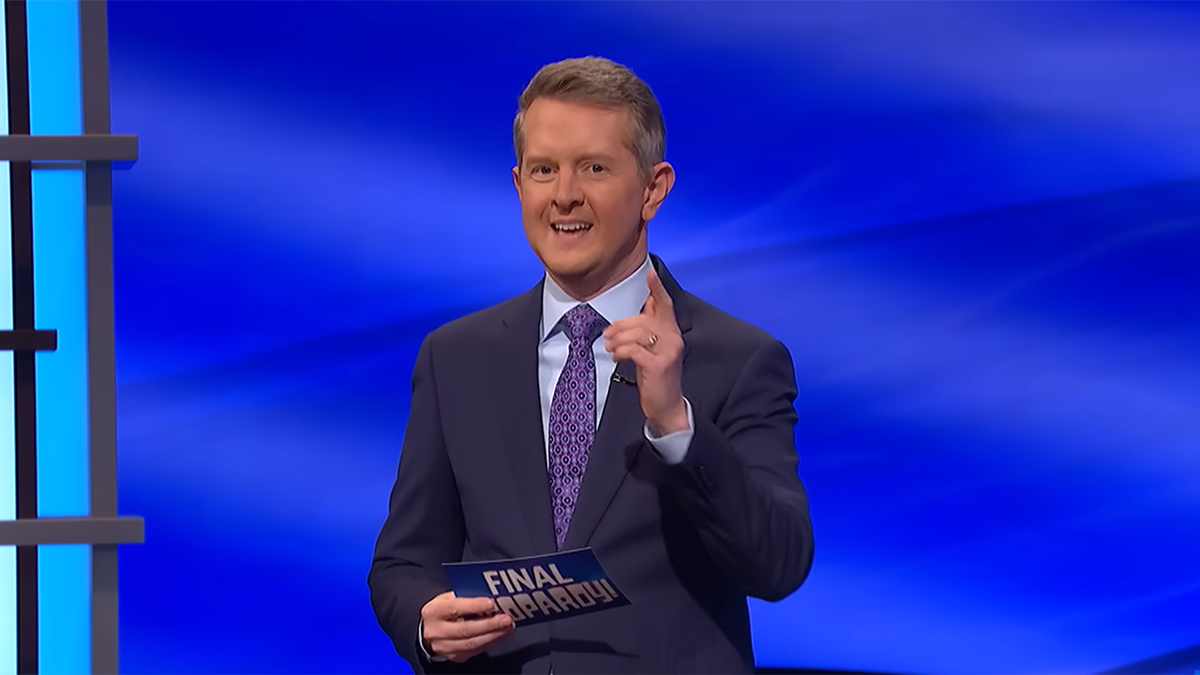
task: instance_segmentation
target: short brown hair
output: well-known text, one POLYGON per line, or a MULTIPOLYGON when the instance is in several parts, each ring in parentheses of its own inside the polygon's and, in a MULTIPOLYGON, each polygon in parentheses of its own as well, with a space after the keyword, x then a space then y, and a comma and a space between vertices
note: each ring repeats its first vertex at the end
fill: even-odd
POLYGON ((604 108, 628 110, 632 128, 627 144, 637 159, 640 170, 647 173, 654 164, 662 161, 665 153, 665 128, 660 107, 649 86, 625 66, 601 57, 583 57, 564 60, 544 66, 534 75, 518 99, 518 110, 513 123, 514 148, 519 166, 523 156, 523 124, 526 111, 536 99, 541 98, 592 105, 604 108))

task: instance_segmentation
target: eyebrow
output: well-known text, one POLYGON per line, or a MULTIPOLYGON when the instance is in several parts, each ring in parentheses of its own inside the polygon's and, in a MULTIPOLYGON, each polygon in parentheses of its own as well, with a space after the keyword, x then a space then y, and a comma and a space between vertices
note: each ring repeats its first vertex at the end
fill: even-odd
MULTIPOLYGON (((581 157, 577 162, 585 162, 594 161, 612 164, 616 161, 614 157, 603 153, 598 153, 594 154, 588 154, 581 157)), ((523 158, 523 163, 528 164, 554 164, 553 160, 544 156, 528 155, 523 158)))

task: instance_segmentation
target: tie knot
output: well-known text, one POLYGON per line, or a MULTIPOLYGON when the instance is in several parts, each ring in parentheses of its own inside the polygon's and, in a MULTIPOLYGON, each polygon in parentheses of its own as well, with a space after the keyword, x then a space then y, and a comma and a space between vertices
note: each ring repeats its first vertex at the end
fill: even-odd
POLYGON ((607 322, 597 311, 588 304, 584 303, 576 306, 567 312, 562 319, 562 323, 572 343, 583 342, 590 344, 602 333, 607 322))

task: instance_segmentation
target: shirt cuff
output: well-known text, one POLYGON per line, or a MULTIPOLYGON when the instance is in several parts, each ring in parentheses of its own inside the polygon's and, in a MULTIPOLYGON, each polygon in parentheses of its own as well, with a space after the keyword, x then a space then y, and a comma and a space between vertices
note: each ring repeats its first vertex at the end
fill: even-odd
POLYGON ((432 654, 426 647, 426 642, 423 637, 423 618, 419 622, 418 628, 417 645, 422 655, 430 662, 444 662, 448 660, 446 657, 440 655, 432 654))
POLYGON ((689 401, 685 398, 688 425, 686 429, 676 432, 661 436, 655 436, 651 431, 647 422, 644 426, 644 434, 662 460, 668 464, 680 464, 686 456, 693 437, 695 427, 692 407, 689 401))

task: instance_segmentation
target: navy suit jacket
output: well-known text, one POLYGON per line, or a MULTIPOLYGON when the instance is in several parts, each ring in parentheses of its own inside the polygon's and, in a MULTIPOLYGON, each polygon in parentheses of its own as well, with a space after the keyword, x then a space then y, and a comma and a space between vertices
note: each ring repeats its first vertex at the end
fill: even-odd
MULTIPOLYGON (((791 357, 784 346, 764 332, 717 309, 681 289, 657 257, 651 257, 673 302, 685 345, 681 385, 694 411, 694 435, 684 462, 674 466, 660 460, 645 436, 636 386, 612 381, 563 550, 591 546, 614 582, 633 601, 631 606, 523 628, 463 664, 427 661, 416 644, 421 607, 448 588, 440 567, 441 562, 499 559, 551 553, 556 550, 541 417, 537 368, 542 284, 510 300, 442 326, 425 338, 414 366, 411 407, 389 511, 378 538, 367 583, 378 622, 416 672, 543 673, 750 673, 754 667, 746 596, 780 600, 801 585, 811 567, 813 544, 807 499, 798 475, 794 437, 796 388, 791 357)), ((622 362, 616 372, 635 381, 634 364, 622 362)))

